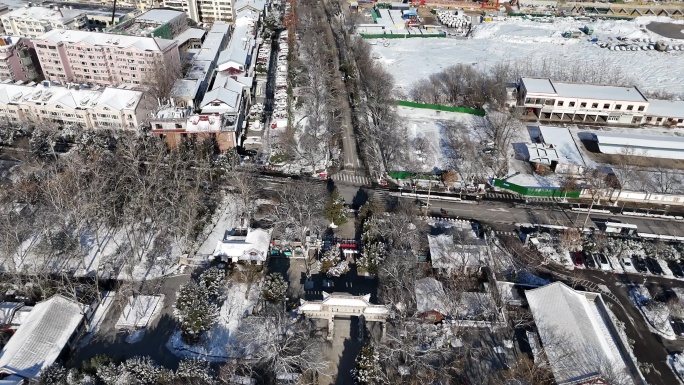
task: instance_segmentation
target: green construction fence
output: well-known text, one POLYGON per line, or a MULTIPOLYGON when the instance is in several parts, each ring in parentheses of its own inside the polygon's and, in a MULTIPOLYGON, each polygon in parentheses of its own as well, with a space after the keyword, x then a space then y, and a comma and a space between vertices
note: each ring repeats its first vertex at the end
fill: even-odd
POLYGON ((478 116, 485 116, 486 112, 482 109, 476 109, 464 107, 456 107, 431 104, 418 103, 409 101, 397 100, 396 104, 400 106, 416 108, 429 109, 441 111, 466 113, 478 116))
POLYGON ((516 184, 499 179, 494 179, 493 186, 509 190, 524 196, 547 197, 572 198, 579 198, 580 191, 562 191, 556 188, 532 187, 528 187, 520 186, 516 184))

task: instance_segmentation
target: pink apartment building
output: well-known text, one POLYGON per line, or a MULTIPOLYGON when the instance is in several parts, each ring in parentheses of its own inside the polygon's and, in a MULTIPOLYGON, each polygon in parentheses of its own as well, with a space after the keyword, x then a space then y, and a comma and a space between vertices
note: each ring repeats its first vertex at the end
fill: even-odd
POLYGON ((143 83, 149 72, 180 65, 177 43, 171 40, 149 37, 128 36, 94 32, 66 30, 53 30, 33 40, 36 51, 45 79, 62 83, 72 82, 97 84, 105 86, 136 85, 143 83))
POLYGON ((30 43, 28 39, 17 36, 0 36, 0 80, 4 80, 9 79, 15 81, 17 80, 26 81, 36 80, 39 75, 39 71, 36 67, 31 54, 30 43))

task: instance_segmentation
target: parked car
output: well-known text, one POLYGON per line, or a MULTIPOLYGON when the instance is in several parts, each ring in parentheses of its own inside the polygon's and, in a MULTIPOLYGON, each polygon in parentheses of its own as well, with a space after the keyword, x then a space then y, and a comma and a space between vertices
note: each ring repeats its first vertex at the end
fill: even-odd
POLYGON ((636 273, 637 271, 634 266, 632 260, 629 258, 622 258, 621 257, 620 262, 623 268, 626 273, 636 273))
POLYGON ((597 266, 595 261, 591 253, 589 252, 585 252, 584 255, 584 262, 586 267, 592 269, 596 269, 597 266))
POLYGON ((663 272, 657 260, 651 257, 647 257, 646 260, 646 264, 649 271, 654 274, 658 275, 662 275, 664 273, 663 272))
POLYGON ((684 271, 678 262, 673 260, 668 260, 667 264, 670 269, 675 277, 684 277, 684 271))
POLYGON ((648 272, 647 266, 645 261, 643 258, 635 257, 634 260, 634 265, 637 271, 643 273, 648 272))
POLYGON ((606 271, 611 271, 612 269, 610 265, 608 260, 605 255, 601 253, 597 253, 596 256, 598 260, 601 270, 606 271))
POLYGON ((584 266, 584 258, 581 252, 572 252, 573 257, 573 261, 576 266, 584 266))

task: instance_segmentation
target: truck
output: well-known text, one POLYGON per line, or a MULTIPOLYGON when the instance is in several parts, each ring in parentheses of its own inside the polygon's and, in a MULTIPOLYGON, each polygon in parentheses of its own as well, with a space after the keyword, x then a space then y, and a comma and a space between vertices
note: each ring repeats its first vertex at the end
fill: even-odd
POLYGON ((582 32, 583 32, 587 35, 592 35, 594 31, 593 30, 592 28, 587 25, 586 25, 582 28, 582 32))

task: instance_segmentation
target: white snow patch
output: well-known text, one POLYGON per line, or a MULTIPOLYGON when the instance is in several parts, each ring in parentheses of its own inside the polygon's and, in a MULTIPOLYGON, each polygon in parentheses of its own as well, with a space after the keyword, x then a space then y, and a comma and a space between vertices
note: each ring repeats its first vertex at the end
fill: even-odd
POLYGON ((138 329, 147 327, 152 320, 161 312, 163 305, 164 295, 155 295, 151 296, 145 295, 138 295, 136 296, 130 296, 126 305, 119 319, 116 324, 116 328, 138 329))
POLYGON ((666 305, 658 301, 652 300, 650 293, 646 287, 639 285, 639 286, 632 288, 629 293, 632 301, 642 313, 649 326, 649 329, 663 337, 670 340, 675 340, 676 336, 669 321, 670 317, 670 311, 666 305))

